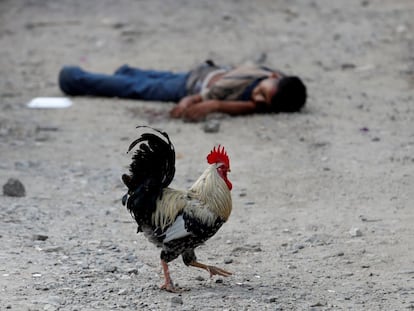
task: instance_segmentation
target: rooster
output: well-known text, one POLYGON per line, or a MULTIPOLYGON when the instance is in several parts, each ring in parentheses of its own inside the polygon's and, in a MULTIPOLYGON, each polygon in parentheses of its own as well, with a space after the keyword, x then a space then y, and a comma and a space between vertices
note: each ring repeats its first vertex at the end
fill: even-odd
POLYGON ((128 153, 139 144, 132 158, 132 162, 129 168, 130 174, 123 174, 122 179, 128 190, 122 201, 138 224, 138 232, 141 232, 153 243, 158 247, 162 248, 160 256, 165 282, 161 288, 171 292, 178 292, 170 276, 168 263, 181 255, 185 265, 204 269, 210 273, 210 277, 217 275, 226 277, 232 274, 220 268, 198 262, 194 250, 214 235, 229 217, 232 209, 231 189, 232 185, 227 176, 230 169, 229 158, 223 146, 214 147, 207 157, 208 167, 190 188, 189 190, 178 190, 168 187, 174 177, 175 171, 175 151, 167 133, 152 128, 156 134, 149 132, 144 133, 129 146, 128 153))

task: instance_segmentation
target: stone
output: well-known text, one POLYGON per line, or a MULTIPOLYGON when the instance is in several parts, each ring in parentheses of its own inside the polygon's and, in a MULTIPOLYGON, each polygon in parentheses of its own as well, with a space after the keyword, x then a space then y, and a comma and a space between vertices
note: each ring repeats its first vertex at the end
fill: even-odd
POLYGON ((182 298, 178 296, 175 296, 171 298, 171 304, 181 304, 182 306, 183 302, 182 298))
POLYGON ((24 185, 18 179, 10 178, 7 182, 7 183, 3 185, 3 193, 5 196, 18 197, 24 197, 26 193, 24 185))
POLYGON ((360 229, 358 228, 351 228, 349 232, 352 237, 358 237, 362 236, 362 233, 360 229))
POLYGON ((205 133, 215 133, 219 132, 220 127, 220 123, 218 120, 212 119, 207 121, 206 121, 204 125, 203 129, 205 133))

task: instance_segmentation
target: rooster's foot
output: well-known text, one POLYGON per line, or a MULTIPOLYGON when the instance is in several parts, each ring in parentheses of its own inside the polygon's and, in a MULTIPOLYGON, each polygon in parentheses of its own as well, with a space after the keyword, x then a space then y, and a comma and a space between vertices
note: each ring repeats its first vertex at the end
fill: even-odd
POLYGON ((233 274, 232 273, 220 268, 213 266, 203 264, 196 261, 192 261, 189 265, 203 269, 209 272, 211 277, 215 275, 218 275, 226 277, 227 277, 233 274))
POLYGON ((163 269, 164 274, 165 282, 164 284, 160 286, 160 289, 166 290, 166 291, 174 293, 180 293, 187 290, 179 287, 175 287, 170 275, 167 262, 166 262, 163 260, 161 260, 161 264, 163 269))
POLYGON ((227 277, 231 275, 232 275, 232 273, 220 268, 213 266, 207 266, 207 272, 208 270, 210 274, 210 278, 211 277, 215 275, 219 275, 222 276, 227 277))
POLYGON ((176 287, 171 283, 166 283, 162 285, 161 284, 160 289, 165 290, 172 293, 180 293, 184 290, 180 289, 182 288, 176 287))

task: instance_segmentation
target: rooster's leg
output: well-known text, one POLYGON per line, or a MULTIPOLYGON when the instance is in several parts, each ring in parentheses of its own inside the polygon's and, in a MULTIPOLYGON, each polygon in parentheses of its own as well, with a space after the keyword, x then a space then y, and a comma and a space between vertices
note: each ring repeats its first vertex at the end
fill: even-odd
POLYGON ((213 266, 203 264, 194 260, 190 262, 189 265, 192 266, 203 269, 209 272, 211 277, 215 275, 218 275, 226 277, 227 277, 233 274, 232 273, 220 268, 213 266))
POLYGON ((168 265, 164 260, 161 260, 161 263, 163 270, 165 281, 165 282, 160 288, 174 293, 179 292, 179 289, 175 288, 172 280, 170 276, 168 265))

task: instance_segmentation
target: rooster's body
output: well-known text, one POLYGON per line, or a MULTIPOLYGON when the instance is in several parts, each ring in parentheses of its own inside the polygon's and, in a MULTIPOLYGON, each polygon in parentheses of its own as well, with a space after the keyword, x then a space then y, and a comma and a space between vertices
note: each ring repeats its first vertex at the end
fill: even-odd
POLYGON ((168 187, 174 176, 175 170, 175 153, 174 148, 167 134, 163 132, 157 131, 160 135, 145 133, 130 145, 129 150, 140 144, 133 157, 129 175, 124 174, 122 178, 129 191, 123 201, 135 219, 138 225, 138 232, 143 232, 148 239, 162 249, 161 254, 161 262, 164 272, 165 284, 161 287, 170 291, 176 291, 169 274, 167 263, 181 255, 185 264, 205 269, 212 275, 229 276, 231 273, 216 267, 210 266, 197 262, 194 249, 214 235, 231 214, 232 202, 230 192, 232 186, 227 177, 227 173, 230 169, 228 156, 222 147, 214 148, 207 158, 209 166, 189 190, 185 191, 173 189, 168 187))

